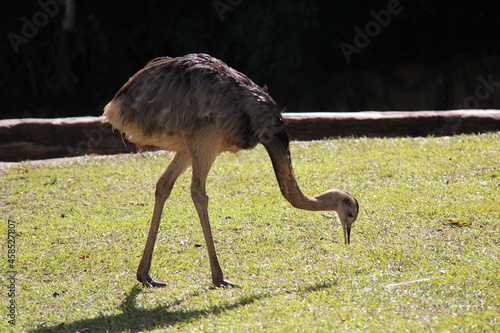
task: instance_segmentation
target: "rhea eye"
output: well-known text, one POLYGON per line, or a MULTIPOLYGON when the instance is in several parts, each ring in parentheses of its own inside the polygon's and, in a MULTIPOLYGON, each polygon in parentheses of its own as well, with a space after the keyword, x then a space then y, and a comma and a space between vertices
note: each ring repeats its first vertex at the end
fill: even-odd
POLYGON ((350 206, 350 204, 349 200, 345 199, 343 201, 343 205, 346 206, 350 206))

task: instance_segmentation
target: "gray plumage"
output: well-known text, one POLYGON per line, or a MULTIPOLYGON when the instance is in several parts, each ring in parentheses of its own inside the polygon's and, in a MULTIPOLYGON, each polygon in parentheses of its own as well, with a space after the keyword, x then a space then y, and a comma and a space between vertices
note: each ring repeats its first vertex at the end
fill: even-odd
MULTIPOLYGON (((246 149, 252 148, 259 142, 267 140, 274 133, 286 131, 276 103, 265 90, 252 82, 248 77, 228 66, 221 61, 205 54, 192 54, 176 58, 163 57, 152 60, 120 89, 113 100, 106 109, 105 114, 109 117, 110 112, 117 112, 120 122, 111 124, 128 134, 127 126, 131 124, 138 126, 144 135, 149 137, 162 133, 172 136, 176 133, 209 127, 216 131, 223 131, 231 140, 228 145, 246 149)), ((143 144, 132 136, 130 139, 137 144, 143 144)))

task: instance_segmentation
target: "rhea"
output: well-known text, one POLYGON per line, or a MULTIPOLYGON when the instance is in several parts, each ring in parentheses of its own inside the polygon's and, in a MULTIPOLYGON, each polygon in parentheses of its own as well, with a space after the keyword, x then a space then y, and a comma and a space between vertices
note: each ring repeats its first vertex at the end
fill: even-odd
POLYGON ((176 153, 156 184, 154 209, 146 243, 137 272, 137 280, 147 287, 164 287, 165 283, 156 281, 151 277, 150 272, 153 251, 165 202, 169 197, 176 180, 188 167, 192 166, 191 195, 200 220, 208 252, 213 284, 218 287, 235 286, 225 279, 217 257, 209 220, 206 181, 211 166, 219 153, 226 151, 235 152, 245 149, 252 149, 259 143, 263 145, 269 154, 281 192, 293 207, 313 211, 336 211, 343 228, 345 244, 350 244, 351 227, 357 218, 359 207, 357 201, 347 192, 334 189, 314 197, 304 194, 297 183, 292 166, 289 148, 289 137, 278 106, 268 93, 243 74, 228 66, 223 62, 205 54, 191 54, 178 58, 162 57, 154 59, 138 72, 118 91, 113 99, 104 109, 105 120, 125 135, 128 140, 138 145, 150 145, 176 153))

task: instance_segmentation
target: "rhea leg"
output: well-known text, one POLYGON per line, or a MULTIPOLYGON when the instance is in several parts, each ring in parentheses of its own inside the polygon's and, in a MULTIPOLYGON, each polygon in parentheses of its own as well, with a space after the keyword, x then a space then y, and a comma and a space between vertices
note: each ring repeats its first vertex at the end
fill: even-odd
POLYGON ((208 252, 210 262, 213 284, 218 287, 234 286, 236 285, 225 280, 224 279, 222 270, 218 261, 213 238, 209 221, 208 208, 208 197, 206 193, 206 179, 211 166, 219 152, 216 150, 217 146, 213 145, 207 146, 202 143, 196 146, 191 152, 193 167, 193 177, 191 187, 191 192, 193 201, 200 219, 201 224, 208 252))
POLYGON ((170 195, 175 182, 179 176, 183 173, 190 164, 191 160, 189 154, 183 153, 177 153, 174 157, 165 171, 160 177, 156 185, 155 200, 155 204, 150 228, 144 251, 137 271, 137 280, 147 287, 163 287, 167 284, 153 280, 149 274, 152 258, 153 251, 158 232, 158 230, 162 213, 165 202, 170 195))

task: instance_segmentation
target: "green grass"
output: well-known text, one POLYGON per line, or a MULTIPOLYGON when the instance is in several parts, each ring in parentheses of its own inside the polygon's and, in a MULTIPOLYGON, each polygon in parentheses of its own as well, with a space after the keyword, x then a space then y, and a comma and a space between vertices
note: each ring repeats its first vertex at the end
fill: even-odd
MULTIPOLYGON (((2 247, 2 272, 8 271, 7 250, 8 218, 16 222, 16 326, 9 325, 5 316, 9 299, 7 287, 2 288, 0 331, 55 332, 75 332, 88 329, 92 332, 150 332, 177 331, 252 332, 264 330, 276 332, 500 332, 500 226, 500 133, 437 138, 359 139, 291 143, 292 157, 299 182, 306 193, 316 195, 329 188, 341 188, 353 194, 360 202, 360 216, 354 227, 350 246, 344 245, 340 226, 331 212, 321 213, 295 210, 281 197, 267 154, 261 145, 252 151, 220 155, 209 176, 210 214, 219 257, 227 279, 238 284, 241 288, 219 289, 211 287, 209 266, 201 229, 189 194, 190 172, 180 178, 167 205, 154 254, 152 276, 169 284, 165 289, 144 289, 135 281, 135 273, 146 238, 153 206, 155 181, 172 155, 162 152, 99 158, 93 157, 53 164, 21 164, 0 170, 3 242, 2 247)), ((7 286, 7 274, 3 272, 1 284, 7 286)))

